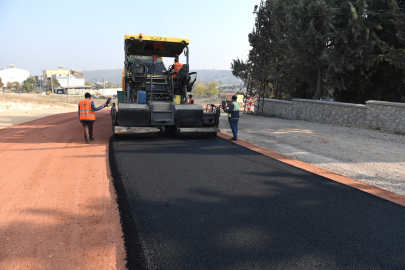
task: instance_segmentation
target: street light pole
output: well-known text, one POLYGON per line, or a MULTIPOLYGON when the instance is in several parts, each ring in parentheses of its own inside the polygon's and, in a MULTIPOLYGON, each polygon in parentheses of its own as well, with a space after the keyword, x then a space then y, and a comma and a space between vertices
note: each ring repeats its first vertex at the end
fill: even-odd
POLYGON ((67 90, 67 101, 69 101, 69 82, 70 70, 68 71, 68 75, 67 90))
POLYGON ((53 80, 52 73, 50 73, 51 77, 51 84, 52 94, 52 98, 54 93, 53 84, 53 80))

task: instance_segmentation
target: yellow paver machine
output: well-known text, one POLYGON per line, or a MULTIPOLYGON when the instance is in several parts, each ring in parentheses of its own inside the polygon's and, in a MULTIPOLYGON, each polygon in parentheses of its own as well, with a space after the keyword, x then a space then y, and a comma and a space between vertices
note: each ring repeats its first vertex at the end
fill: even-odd
POLYGON ((189 39, 152 36, 146 36, 140 35, 125 35, 124 45, 125 55, 124 69, 122 75, 122 91, 118 91, 118 104, 113 103, 111 111, 113 131, 115 135, 159 133, 194 133, 199 134, 203 133, 216 136, 218 129, 220 109, 210 104, 204 109, 202 105, 188 104, 188 94, 192 89, 197 77, 196 71, 190 73, 189 64, 189 39), (166 68, 163 57, 173 63, 175 58, 179 57, 183 52, 187 60, 179 71, 171 65, 166 68))

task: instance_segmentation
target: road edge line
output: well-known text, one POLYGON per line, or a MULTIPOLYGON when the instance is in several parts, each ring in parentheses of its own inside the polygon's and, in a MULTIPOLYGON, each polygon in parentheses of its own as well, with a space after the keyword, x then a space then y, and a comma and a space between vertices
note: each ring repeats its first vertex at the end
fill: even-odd
MULTIPOLYGON (((238 139, 238 141, 232 141, 232 142, 241 146, 279 161, 304 170, 313 173, 331 180, 367 193, 375 196, 389 201, 402 206, 405 206, 405 197, 362 182, 357 180, 352 179, 326 170, 315 166, 286 156, 267 149, 262 148, 251 143, 245 140, 238 139)), ((218 131, 218 136, 225 139, 229 140, 232 136, 218 131)))

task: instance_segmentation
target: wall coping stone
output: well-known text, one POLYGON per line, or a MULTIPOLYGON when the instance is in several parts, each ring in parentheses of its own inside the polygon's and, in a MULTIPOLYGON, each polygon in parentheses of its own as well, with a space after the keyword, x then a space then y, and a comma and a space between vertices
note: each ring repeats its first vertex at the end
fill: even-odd
POLYGON ((282 100, 272 99, 264 98, 264 101, 276 102, 290 104, 294 103, 292 101, 282 100))
POLYGON ((362 104, 342 103, 341 102, 327 101, 313 100, 305 99, 292 99, 293 103, 294 101, 305 102, 313 103, 324 104, 338 106, 342 106, 353 107, 362 108, 366 109, 367 106, 362 104))
POLYGON ((380 101, 370 100, 371 101, 366 101, 366 104, 369 105, 377 105, 388 106, 392 106, 405 107, 405 103, 388 102, 384 101, 380 101))

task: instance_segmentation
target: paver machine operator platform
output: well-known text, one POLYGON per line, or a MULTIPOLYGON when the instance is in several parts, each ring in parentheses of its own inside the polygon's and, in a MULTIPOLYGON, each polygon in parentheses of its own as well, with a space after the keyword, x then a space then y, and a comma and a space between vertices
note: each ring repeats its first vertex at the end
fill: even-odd
POLYGON ((219 130, 218 128, 220 112, 219 108, 207 106, 205 110, 202 105, 188 103, 188 94, 192 89, 197 77, 197 72, 190 72, 189 65, 189 39, 151 36, 145 36, 141 35, 126 35, 124 40, 125 60, 122 75, 122 91, 118 91, 118 104, 113 103, 111 111, 113 131, 115 135, 155 133, 164 133, 170 130, 178 134, 183 133, 191 133, 216 135, 219 130), (168 58, 173 63, 174 59, 179 57, 183 52, 187 60, 180 70, 175 70, 172 64, 166 69, 162 58, 168 58))

